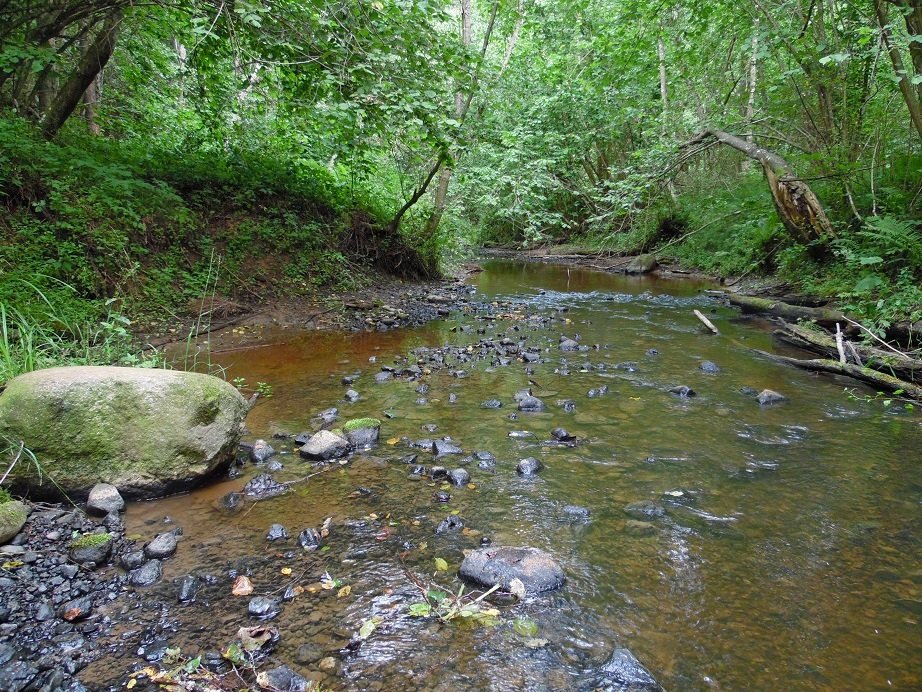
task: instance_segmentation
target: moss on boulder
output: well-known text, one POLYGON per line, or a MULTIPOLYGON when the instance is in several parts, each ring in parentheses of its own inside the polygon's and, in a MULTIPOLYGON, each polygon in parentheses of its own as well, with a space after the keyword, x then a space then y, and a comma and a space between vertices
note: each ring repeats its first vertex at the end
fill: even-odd
POLYGON ((0 544, 4 544, 16 536, 24 525, 27 519, 29 511, 27 506, 23 503, 19 501, 12 500, 0 504, 0 544))
POLYGON ((342 430, 345 434, 359 429, 366 428, 380 428, 382 422, 378 419, 368 417, 370 418, 364 418, 354 419, 347 422, 342 426, 342 430))
POLYGON ((186 487, 231 460, 239 440, 248 404, 236 389, 222 380, 204 374, 165 370, 83 366, 45 369, 25 374, 11 380, 0 398, 0 437, 24 442, 39 464, 19 463, 11 476, 14 486, 27 489, 36 495, 54 496, 55 485, 44 481, 49 477, 66 493, 83 495, 97 482, 111 483, 127 496, 154 496, 186 487))

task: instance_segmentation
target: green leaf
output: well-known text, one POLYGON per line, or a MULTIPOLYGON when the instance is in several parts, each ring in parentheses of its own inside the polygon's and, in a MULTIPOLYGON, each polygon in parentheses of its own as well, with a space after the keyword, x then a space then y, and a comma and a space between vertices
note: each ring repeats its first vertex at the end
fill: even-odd
POLYGON ((192 673, 197 670, 200 665, 201 661, 201 656, 198 656, 188 661, 184 666, 185 673, 192 673))
POLYGON ((376 629, 382 620, 381 616, 374 616, 364 622, 359 631, 358 635, 361 640, 367 639, 376 629))
POLYGON ((884 280, 880 276, 873 274, 863 277, 855 286, 853 291, 857 293, 863 293, 868 292, 884 284, 884 280))
POLYGON ((429 589, 426 594, 427 598, 433 601, 438 604, 448 598, 448 594, 443 591, 435 589, 429 589))
POLYGON ((513 621, 513 627, 514 631, 523 637, 532 638, 538 633, 538 624, 526 616, 523 616, 513 621))
POLYGON ((409 612, 411 616, 418 617, 425 617, 431 614, 431 604, 424 602, 417 603, 414 603, 409 606, 409 612))
POLYGON ((874 265, 882 263, 884 259, 878 256, 866 256, 860 258, 859 261, 861 265, 874 265))
POLYGON ((447 561, 437 556, 434 560, 435 566, 437 571, 448 571, 448 565, 447 561))

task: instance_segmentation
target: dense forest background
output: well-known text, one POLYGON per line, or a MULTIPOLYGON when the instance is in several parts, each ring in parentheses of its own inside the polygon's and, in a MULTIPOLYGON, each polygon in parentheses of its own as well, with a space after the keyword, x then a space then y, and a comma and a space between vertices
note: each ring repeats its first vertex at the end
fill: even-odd
POLYGON ((87 360, 118 356, 105 350, 128 339, 128 321, 181 313, 208 291, 240 301, 301 294, 321 287, 356 288, 369 278, 368 265, 406 278, 431 277, 484 242, 532 246, 548 243, 627 254, 650 250, 720 276, 774 274, 805 291, 834 298, 882 335, 893 321, 922 319, 922 4, 917 0, 712 0, 642 3, 625 0, 312 0, 214 0, 134 3, 127 0, 0 0, 0 358, 10 375, 23 338, 78 341, 87 360))

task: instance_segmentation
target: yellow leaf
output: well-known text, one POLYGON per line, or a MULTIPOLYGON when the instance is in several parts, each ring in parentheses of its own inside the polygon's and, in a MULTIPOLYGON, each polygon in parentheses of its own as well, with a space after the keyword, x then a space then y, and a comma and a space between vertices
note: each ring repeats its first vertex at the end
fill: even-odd
POLYGON ((351 585, 346 585, 339 589, 337 593, 337 598, 342 598, 347 596, 351 594, 351 585))
POLYGON ((128 681, 127 686, 126 684, 127 689, 132 689, 136 686, 137 682, 138 681, 134 678, 133 678, 128 681))
POLYGON ((472 483, 470 483, 467 485, 468 489, 474 490, 477 488, 476 484, 472 483))
POLYGON ((372 514, 369 514, 369 518, 373 520, 377 520, 378 519, 378 515, 374 513, 370 513, 372 514))
POLYGON ((282 568, 281 569, 281 574, 287 576, 292 574, 292 568, 288 567, 284 567, 282 568))
POLYGON ((392 438, 387 439, 386 444, 390 446, 393 446, 398 444, 400 440, 398 437, 392 437, 392 438))

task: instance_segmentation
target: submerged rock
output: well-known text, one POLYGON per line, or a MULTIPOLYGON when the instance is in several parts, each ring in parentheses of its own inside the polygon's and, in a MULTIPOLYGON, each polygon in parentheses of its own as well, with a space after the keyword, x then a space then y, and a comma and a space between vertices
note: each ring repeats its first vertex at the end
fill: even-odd
POLYGON ((756 399, 761 406, 773 405, 787 401, 787 397, 779 393, 769 389, 764 389, 757 395, 756 399))
POLYGON ((539 460, 533 457, 527 457, 519 461, 516 467, 516 470, 519 475, 527 476, 531 476, 539 472, 544 468, 544 464, 539 460))
POLYGON ((565 518, 572 521, 588 521, 591 515, 591 510, 588 508, 576 505, 565 505, 561 511, 565 518))
POLYGON ((684 385, 671 387, 668 391, 681 398, 689 398, 697 396, 697 394, 694 390, 689 387, 684 385))
POLYGON ((630 651, 624 648, 616 648, 606 663, 602 665, 599 672, 600 674, 596 684, 596 689, 609 690, 621 692, 659 692, 663 689, 656 681, 651 674, 630 651))
POLYGON ((699 370, 705 373, 710 374, 717 374, 721 372, 721 368, 715 363, 706 359, 699 364, 699 370))
POLYGON ((275 454, 276 452, 269 443, 262 439, 258 439, 250 450, 249 457, 255 463, 259 463, 263 462, 275 454))
POLYGON ((666 515, 665 509, 661 505, 649 500, 643 500, 630 503, 624 507, 624 512, 628 515, 638 520, 651 521, 666 515))
POLYGON ((201 584, 201 580, 197 577, 193 575, 187 575, 180 584, 180 588, 178 594, 178 601, 181 603, 188 603, 194 601, 195 599, 201 584))
POLYGON ((558 588, 564 584, 565 578, 563 570, 548 553, 532 547, 491 547, 472 550, 463 561, 459 570, 459 577, 487 588, 499 584, 503 590, 510 590, 510 582, 514 579, 520 580, 524 586, 526 593, 533 594, 558 588))
POLYGON ((41 472, 32 464, 17 464, 9 480, 40 495, 84 494, 102 478, 130 495, 149 498, 192 484, 234 458, 248 404, 235 388, 218 377, 176 370, 89 366, 46 368, 21 375, 9 381, 0 399, 0 438, 20 440, 42 461, 41 472), (55 484, 42 483, 48 477, 54 477, 55 484))
POLYGON ((465 469, 461 468, 457 468, 450 471, 448 474, 449 479, 452 484, 459 487, 467 485, 471 480, 470 473, 465 469))
POLYGON ((263 473, 247 481, 243 489, 244 493, 248 496, 260 499, 268 498, 284 494, 288 489, 286 485, 274 480, 269 474, 263 473))
POLYGON ((275 523, 271 525, 267 532, 266 540, 271 542, 273 541, 286 539, 290 537, 287 530, 283 525, 275 523))
POLYGON ((437 525, 435 532, 438 534, 460 531, 464 526, 464 519, 457 515, 449 515, 437 525))
POLYGON ((528 396, 519 400, 518 407, 519 410, 525 412, 541 412, 545 410, 545 404, 540 398, 532 396, 528 396))
POLYGON ((448 441, 444 440, 433 440, 431 450, 436 457, 447 455, 463 454, 463 450, 459 447, 448 441))
POLYGON ((158 535, 144 546, 143 550, 147 558, 160 559, 169 558, 175 554, 177 547, 177 543, 176 536, 171 533, 163 533, 158 535))

